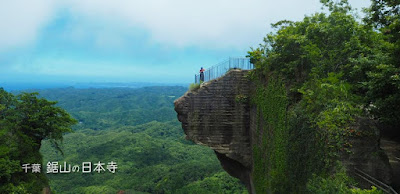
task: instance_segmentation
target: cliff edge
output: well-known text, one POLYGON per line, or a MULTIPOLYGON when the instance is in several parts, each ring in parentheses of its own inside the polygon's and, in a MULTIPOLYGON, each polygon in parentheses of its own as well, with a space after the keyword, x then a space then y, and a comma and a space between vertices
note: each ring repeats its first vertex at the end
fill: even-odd
MULTIPOLYGON (((197 144, 207 146, 214 150, 222 166, 230 175, 240 179, 246 186, 250 194, 254 193, 257 188, 256 182, 260 183, 254 175, 254 168, 253 147, 264 144, 258 141, 259 134, 256 129, 266 131, 269 124, 261 119, 257 106, 251 104, 249 100, 254 93, 255 87, 248 77, 249 70, 234 70, 229 71, 226 75, 203 84, 198 89, 188 92, 174 102, 175 110, 178 114, 178 119, 181 123, 187 138, 197 144)), ((377 130, 372 121, 368 119, 359 119, 353 128, 368 135, 352 137, 349 140, 353 146, 346 152, 341 153, 339 159, 346 168, 349 175, 355 176, 355 169, 359 169, 387 184, 391 184, 392 172, 386 155, 380 147, 380 139, 379 130, 377 130)), ((295 155, 302 155, 305 150, 298 150, 295 155)), ((368 188, 370 184, 365 184, 361 183, 361 187, 368 188)), ((286 171, 286 176, 292 172, 286 171)))
POLYGON ((231 70, 224 76, 206 83, 202 84, 200 88, 194 91, 190 91, 180 98, 175 101, 175 110, 178 114, 178 119, 182 124, 187 139, 191 140, 197 144, 208 146, 214 150, 224 169, 231 175, 240 179, 250 189, 250 176, 252 161, 251 153, 250 132, 249 122, 250 118, 249 103, 247 103, 247 97, 250 91, 250 87, 251 82, 246 77, 248 71, 244 70, 231 70))

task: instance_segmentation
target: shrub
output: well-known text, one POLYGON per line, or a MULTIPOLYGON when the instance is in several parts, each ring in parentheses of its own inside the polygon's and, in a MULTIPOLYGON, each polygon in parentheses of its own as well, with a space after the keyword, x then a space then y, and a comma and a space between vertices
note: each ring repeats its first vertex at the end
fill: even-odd
POLYGON ((194 91, 200 88, 200 84, 198 83, 192 83, 191 85, 190 83, 189 89, 190 91, 194 91))

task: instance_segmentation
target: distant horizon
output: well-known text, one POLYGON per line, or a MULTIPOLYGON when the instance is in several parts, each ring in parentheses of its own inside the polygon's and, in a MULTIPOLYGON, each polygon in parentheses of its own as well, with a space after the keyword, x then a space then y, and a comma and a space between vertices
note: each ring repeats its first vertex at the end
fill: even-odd
POLYGON ((9 83, 0 82, 0 88, 4 88, 4 90, 9 91, 33 90, 52 89, 59 89, 72 87, 77 89, 98 88, 135 88, 164 86, 168 86, 172 87, 176 86, 183 87, 188 87, 190 83, 171 83, 149 82, 78 82, 74 83, 54 82, 48 83, 50 82, 7 82, 9 83))

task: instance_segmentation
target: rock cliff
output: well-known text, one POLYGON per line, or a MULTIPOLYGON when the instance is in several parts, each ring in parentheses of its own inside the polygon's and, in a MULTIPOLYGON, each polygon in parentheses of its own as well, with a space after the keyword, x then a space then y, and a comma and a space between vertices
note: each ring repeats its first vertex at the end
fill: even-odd
MULTIPOLYGON (((231 175, 240 179, 246 186, 250 193, 255 193, 252 177, 253 166, 252 149, 253 144, 257 144, 254 139, 254 132, 256 127, 256 107, 250 105, 249 100, 254 89, 252 83, 247 77, 249 71, 245 70, 231 70, 224 76, 215 80, 202 84, 200 88, 194 91, 189 91, 183 96, 175 101, 175 110, 178 114, 178 119, 181 123, 187 138, 198 144, 207 146, 214 150, 224 169, 231 175)), ((354 153, 350 155, 342 154, 341 160, 351 173, 357 168, 361 168, 366 172, 378 178, 382 181, 390 184, 391 178, 390 166, 384 153, 379 146, 379 131, 372 127, 372 124, 365 120, 360 120, 355 128, 370 134, 365 137, 355 137, 350 141, 355 144, 350 150, 354 153)), ((260 124, 265 125, 265 121, 260 124)))
POLYGON ((198 144, 208 146, 214 150, 223 167, 228 173, 244 182, 249 189, 250 185, 250 176, 252 162, 251 157, 251 147, 249 129, 249 103, 247 103, 247 98, 250 88, 250 83, 246 76, 249 71, 232 70, 224 76, 220 78, 201 85, 198 90, 188 92, 183 96, 175 101, 175 109, 178 114, 178 118, 181 123, 187 138, 198 144))
POLYGON ((356 168, 365 172, 369 175, 389 185, 392 183, 392 171, 387 154, 381 149, 380 144, 380 133, 377 127, 376 123, 369 119, 365 118, 359 118, 356 122, 353 127, 354 130, 359 132, 360 135, 356 135, 349 138, 349 141, 352 146, 349 149, 350 153, 343 152, 340 157, 342 163, 346 168, 349 174, 353 175, 358 181, 360 183, 359 186, 366 188, 370 187, 369 183, 355 175, 356 168))

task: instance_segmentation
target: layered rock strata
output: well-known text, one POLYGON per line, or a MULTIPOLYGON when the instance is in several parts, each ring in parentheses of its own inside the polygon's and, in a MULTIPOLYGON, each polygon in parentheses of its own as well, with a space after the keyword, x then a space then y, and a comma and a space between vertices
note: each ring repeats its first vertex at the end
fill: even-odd
POLYGON ((190 91, 174 102, 179 121, 182 122, 182 126, 187 138, 198 144, 207 146, 213 149, 221 163, 222 167, 231 175, 238 178, 245 183, 248 188, 250 187, 250 174, 252 165, 250 136, 249 131, 249 107, 248 98, 251 83, 247 77, 248 71, 242 70, 231 70, 224 76, 218 79, 202 84, 200 88, 194 91, 190 91))

